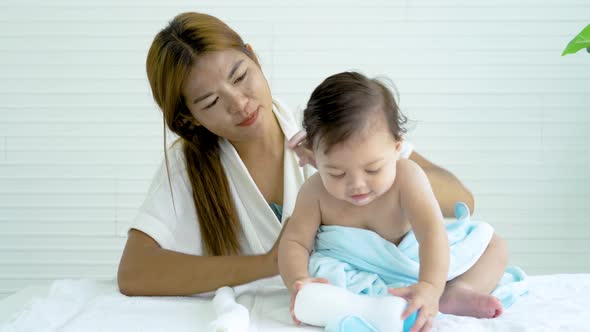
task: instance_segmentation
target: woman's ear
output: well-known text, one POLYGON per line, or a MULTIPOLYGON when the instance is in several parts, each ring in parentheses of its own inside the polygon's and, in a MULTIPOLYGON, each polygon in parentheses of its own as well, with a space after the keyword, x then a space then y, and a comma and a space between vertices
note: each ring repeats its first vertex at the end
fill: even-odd
POLYGON ((182 127, 182 126, 186 126, 186 125, 195 127, 196 126, 201 126, 201 124, 191 115, 179 114, 177 121, 178 121, 178 125, 182 127))
POLYGON ((193 117, 191 117, 190 122, 192 125, 197 126, 201 126, 200 122, 195 118, 193 117))
POLYGON ((250 44, 246 43, 245 42, 244 47, 247 49, 251 56, 254 62, 260 67, 260 64, 256 55, 253 50, 252 46, 250 44))

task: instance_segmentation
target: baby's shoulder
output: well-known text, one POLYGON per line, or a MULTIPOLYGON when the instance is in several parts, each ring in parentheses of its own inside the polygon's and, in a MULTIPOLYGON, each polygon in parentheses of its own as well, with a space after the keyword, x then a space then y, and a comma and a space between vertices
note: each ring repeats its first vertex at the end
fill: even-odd
POLYGON ((321 178, 318 173, 311 175, 305 182, 304 182, 299 191, 299 194, 309 196, 316 197, 320 194, 323 189, 323 184, 321 180, 321 178))
POLYGON ((422 170, 419 165, 415 162, 409 159, 399 159, 396 164, 397 169, 397 173, 400 174, 400 172, 410 174, 418 172, 418 173, 422 171, 422 170))
POLYGON ((427 179, 426 174, 418 164, 411 160, 407 159, 401 159, 397 161, 396 168, 396 178, 399 182, 399 184, 403 187, 404 184, 414 184, 417 182, 422 182, 423 179, 427 179))

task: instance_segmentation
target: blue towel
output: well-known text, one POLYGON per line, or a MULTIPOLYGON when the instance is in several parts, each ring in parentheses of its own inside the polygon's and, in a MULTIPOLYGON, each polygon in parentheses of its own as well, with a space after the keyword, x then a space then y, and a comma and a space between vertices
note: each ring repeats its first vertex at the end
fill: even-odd
MULTIPOLYGON (((373 231, 357 228, 337 226, 321 226, 316 238, 314 251, 309 260, 309 272, 311 276, 326 278, 334 285, 348 289, 357 294, 364 294, 372 296, 386 296, 388 288, 406 287, 417 282, 419 273, 419 246, 414 234, 411 230, 397 246, 381 237, 373 231)), ((465 272, 475 264, 487 247, 495 230, 487 223, 470 221, 469 213, 464 204, 457 207, 455 212, 459 220, 445 224, 450 246, 450 266, 447 280, 451 280, 465 272)), ((492 295, 500 299, 504 308, 509 307, 520 296, 527 293, 526 275, 520 268, 510 266, 506 271, 492 295)))

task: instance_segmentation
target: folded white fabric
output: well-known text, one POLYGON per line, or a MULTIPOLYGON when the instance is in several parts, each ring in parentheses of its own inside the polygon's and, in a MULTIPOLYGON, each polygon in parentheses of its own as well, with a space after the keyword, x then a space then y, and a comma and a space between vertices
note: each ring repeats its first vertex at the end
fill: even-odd
POLYGON ((11 322, 0 327, 0 332, 28 332, 43 331, 47 332, 60 331, 70 320, 81 312, 88 302, 100 292, 100 285, 93 281, 89 280, 59 280, 52 284, 47 298, 34 298, 31 302, 29 307, 21 312, 11 322))
POLYGON ((211 297, 202 296, 184 297, 127 297, 119 292, 115 281, 73 280, 62 280, 54 282, 47 297, 35 300, 29 308, 21 313, 14 319, 0 327, 0 332, 80 332, 129 331, 158 332, 162 331, 191 332, 202 330, 215 318, 214 308, 211 302, 211 297))
MULTIPOLYGON (((108 282, 89 280, 63 280, 54 283, 52 291, 39 293, 34 306, 19 308, 19 315, 8 321, 0 322, 0 331, 21 332, 36 331, 83 332, 98 332, 163 331, 186 332, 207 331, 207 327, 216 317, 211 297, 144 297, 130 298, 120 294, 114 281, 108 282)), ((478 319, 471 317, 448 315, 439 315, 434 323, 433 331, 446 332, 566 331, 588 331, 588 325, 585 318, 589 315, 590 301, 590 274, 559 274, 527 277, 530 287, 530 294, 518 300, 499 317, 494 319, 478 319)), ((278 276, 271 279, 262 280, 254 286, 246 285, 234 288, 238 302, 250 309, 250 332, 317 332, 321 329, 309 326, 294 327, 289 312, 289 294, 282 284, 282 280, 278 276)))
POLYGON ((214 332, 246 332, 249 328, 250 318, 248 309, 242 305, 237 303, 235 299, 235 291, 230 287, 222 287, 216 291, 215 296, 212 301, 215 313, 217 318, 209 324, 209 331, 214 332))

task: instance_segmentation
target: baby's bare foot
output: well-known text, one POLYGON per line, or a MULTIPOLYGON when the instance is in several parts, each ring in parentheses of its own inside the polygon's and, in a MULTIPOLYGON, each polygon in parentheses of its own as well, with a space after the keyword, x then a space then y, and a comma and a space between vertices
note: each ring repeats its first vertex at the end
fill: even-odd
POLYGON ((497 298, 490 295, 478 293, 468 288, 456 285, 458 286, 448 286, 440 300, 439 310, 443 313, 464 316, 469 316, 479 318, 494 318, 500 316, 503 311, 501 303, 497 298))

